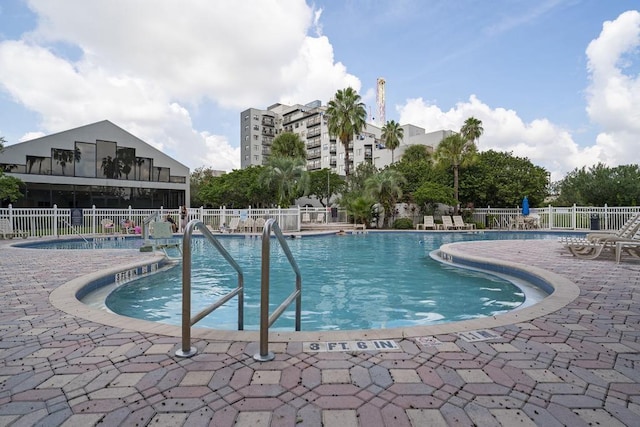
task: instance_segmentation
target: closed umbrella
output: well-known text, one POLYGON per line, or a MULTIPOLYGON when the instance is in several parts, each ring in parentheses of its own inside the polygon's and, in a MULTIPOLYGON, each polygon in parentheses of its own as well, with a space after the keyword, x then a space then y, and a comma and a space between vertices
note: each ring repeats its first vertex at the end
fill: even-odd
POLYGON ((522 213, 524 216, 528 216, 530 212, 529 203, 527 196, 526 195, 523 199, 522 204, 522 213))

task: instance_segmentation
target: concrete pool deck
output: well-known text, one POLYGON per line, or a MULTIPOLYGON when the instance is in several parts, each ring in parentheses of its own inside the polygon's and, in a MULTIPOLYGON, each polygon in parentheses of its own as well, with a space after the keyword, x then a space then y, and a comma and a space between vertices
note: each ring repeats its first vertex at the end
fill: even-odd
POLYGON ((252 358, 258 350, 257 339, 238 340, 224 333, 195 333, 192 342, 199 352, 189 360, 175 357, 181 341, 161 325, 140 329, 130 319, 96 318, 94 312, 76 312, 72 301, 59 300, 62 286, 107 268, 154 260, 155 254, 127 250, 57 251, 9 247, 10 241, 0 241, 0 425, 53 425, 280 426, 355 426, 520 425, 569 426, 592 425, 637 425, 640 412, 640 260, 628 257, 618 264, 608 255, 592 261, 575 259, 555 240, 489 241, 460 243, 446 250, 458 257, 483 258, 526 266, 539 274, 544 269, 553 280, 560 279, 564 301, 545 301, 534 308, 539 311, 526 316, 476 320, 470 325, 452 324, 413 330, 375 332, 376 336, 335 335, 270 335, 276 360, 259 363, 252 358), (308 351, 309 340, 389 339, 398 345, 393 351, 308 351), (574 284, 579 293, 563 293, 574 284), (463 332, 481 330, 474 337, 463 332))

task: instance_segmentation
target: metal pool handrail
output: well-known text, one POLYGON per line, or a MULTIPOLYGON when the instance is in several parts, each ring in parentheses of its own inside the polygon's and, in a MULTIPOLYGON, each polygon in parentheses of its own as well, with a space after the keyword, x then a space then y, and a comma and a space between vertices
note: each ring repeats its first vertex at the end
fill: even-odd
POLYGON ((197 349, 190 346, 191 331, 191 327, 235 296, 238 295, 238 330, 243 330, 243 316, 244 296, 243 292, 244 286, 244 275, 241 268, 213 234, 208 229, 204 223, 196 219, 189 221, 186 227, 183 238, 182 257, 182 348, 176 351, 176 356, 181 357, 190 357, 196 354, 197 349), (217 301, 191 317, 191 246, 192 234, 195 228, 200 230, 205 237, 209 240, 230 265, 235 269, 238 274, 238 286, 234 290, 223 296, 217 301))
POLYGON ((255 354, 253 358, 258 361, 269 361, 275 358, 274 354, 268 350, 268 329, 294 300, 296 301, 295 316, 295 330, 300 332, 301 320, 301 274, 298 265, 294 258, 278 224, 275 219, 271 218, 266 221, 264 227, 262 237, 261 291, 260 318, 260 352, 255 354), (270 264, 270 238, 272 229, 296 275, 296 280, 295 289, 280 305, 270 316, 269 313, 270 264))

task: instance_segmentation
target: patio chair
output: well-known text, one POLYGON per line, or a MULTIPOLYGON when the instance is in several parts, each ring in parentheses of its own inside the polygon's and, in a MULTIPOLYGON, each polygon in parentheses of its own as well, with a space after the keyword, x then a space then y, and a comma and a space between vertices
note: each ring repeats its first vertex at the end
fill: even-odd
POLYGON ((255 224, 255 220, 252 218, 248 218, 244 221, 243 226, 244 233, 245 232, 253 233, 255 224))
POLYGON ((445 215, 443 216, 442 217, 442 225, 444 230, 455 229, 451 216, 445 215))
POLYGON ((316 222, 319 223, 324 223, 325 221, 325 214, 323 213, 318 213, 317 215, 316 222))
POLYGON ((635 233, 630 240, 626 241, 622 240, 616 241, 615 254, 616 259, 616 263, 619 263, 621 258, 622 252, 626 252, 631 255, 637 258, 640 258, 640 228, 638 228, 635 233))
POLYGON ((261 218, 256 219, 255 224, 255 230, 257 233, 261 233, 263 231, 266 220, 264 220, 266 219, 261 217, 261 218))
POLYGON ((302 214, 302 220, 300 220, 304 223, 310 223, 311 221, 310 214, 307 212, 306 212, 302 214))
POLYGON ((232 233, 237 232, 240 224, 240 219, 239 217, 236 217, 232 218, 229 224, 228 229, 229 233, 232 233))
POLYGON ((100 221, 103 231, 103 233, 114 233, 115 231, 115 226, 113 220, 112 220, 108 218, 105 218, 100 221))
POLYGON ((452 216, 454 227, 460 229, 465 229, 470 230, 475 228, 475 224, 471 223, 465 223, 461 215, 455 215, 457 216, 452 216))
POLYGON ((135 225, 132 220, 127 219, 123 219, 121 222, 121 229, 124 234, 135 234, 135 225))
POLYGON ((627 237, 621 237, 614 235, 593 240, 579 239, 565 242, 564 247, 569 250, 573 256, 584 259, 594 259, 600 256, 605 249, 614 251, 618 263, 622 252, 625 251, 631 255, 640 256, 640 227, 633 234, 627 237))
POLYGON ((3 217, 0 221, 0 233, 3 239, 11 239, 14 237, 19 237, 26 238, 29 233, 14 229, 12 224, 10 220, 3 217))
POLYGON ((423 218, 423 223, 416 224, 416 230, 422 229, 425 230, 429 228, 430 229, 435 229, 435 225, 434 218, 432 215, 425 215, 423 218))
POLYGON ((640 214, 631 217, 624 223, 620 229, 614 232, 608 231, 599 231, 588 233, 585 238, 567 237, 560 238, 560 242, 564 244, 570 244, 575 247, 579 247, 580 243, 587 244, 605 240, 609 241, 632 239, 634 234, 640 227, 640 214))
POLYGON ((514 229, 519 230, 525 230, 527 227, 525 217, 518 215, 518 216, 511 218, 510 217, 508 228, 510 230, 514 229))

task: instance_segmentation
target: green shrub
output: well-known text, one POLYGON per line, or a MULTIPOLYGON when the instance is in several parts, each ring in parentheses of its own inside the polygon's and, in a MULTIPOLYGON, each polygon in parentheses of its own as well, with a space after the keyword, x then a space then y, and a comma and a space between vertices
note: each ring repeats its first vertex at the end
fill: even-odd
POLYGON ((395 220, 393 224, 393 228, 396 229, 414 229, 413 222, 410 218, 398 218, 400 219, 395 220))

